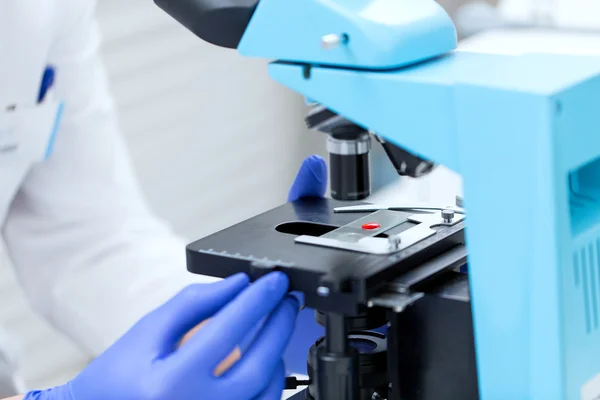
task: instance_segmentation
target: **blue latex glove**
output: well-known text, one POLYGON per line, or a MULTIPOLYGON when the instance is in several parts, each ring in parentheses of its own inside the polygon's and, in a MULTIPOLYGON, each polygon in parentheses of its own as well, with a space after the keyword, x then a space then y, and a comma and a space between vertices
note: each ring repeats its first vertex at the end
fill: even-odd
POLYGON ((28 393, 25 400, 195 400, 199 399, 232 400, 279 400, 285 383, 282 356, 292 333, 299 306, 295 298, 287 294, 288 280, 284 274, 275 272, 250 285, 247 275, 237 275, 214 284, 190 286, 164 305, 144 318, 102 355, 95 360, 78 376, 68 384, 51 390, 28 393), (213 372, 217 365, 264 319, 264 324, 252 344, 237 363, 220 377, 216 377, 213 372), (209 322, 178 349, 178 344, 183 336, 201 322, 210 318, 209 322))
POLYGON ((288 194, 288 201, 292 202, 304 197, 324 197, 327 187, 328 178, 327 165, 325 161, 319 156, 314 155, 305 159, 288 194))

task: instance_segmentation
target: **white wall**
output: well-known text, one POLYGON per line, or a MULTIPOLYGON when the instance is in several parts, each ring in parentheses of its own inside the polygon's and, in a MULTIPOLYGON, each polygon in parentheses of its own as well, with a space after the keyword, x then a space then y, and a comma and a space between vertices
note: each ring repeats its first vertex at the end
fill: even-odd
MULTIPOLYGON (((244 59, 233 52, 206 45, 167 16, 149 0, 99 0, 98 15, 105 38, 103 50, 123 128, 142 187, 155 211, 172 223, 178 232, 195 239, 285 202, 287 190, 303 158, 319 148, 322 138, 318 133, 307 133, 303 121, 304 105, 302 100, 268 79, 264 61, 244 59)), ((35 316, 17 286, 7 260, 0 255, 0 323, 13 340, 19 364, 19 372, 28 387, 45 387, 63 382, 85 365, 89 357, 35 316)))
POLYGON ((245 218, 250 215, 281 203, 302 159, 313 150, 315 141, 307 138, 319 138, 318 133, 307 133, 303 120, 305 110, 302 99, 267 78, 266 61, 243 58, 234 51, 219 48, 206 44, 172 20, 149 0, 101 0, 99 14, 105 34, 105 57, 121 115, 122 124, 143 186, 155 210, 173 222, 178 230, 194 238, 245 218))

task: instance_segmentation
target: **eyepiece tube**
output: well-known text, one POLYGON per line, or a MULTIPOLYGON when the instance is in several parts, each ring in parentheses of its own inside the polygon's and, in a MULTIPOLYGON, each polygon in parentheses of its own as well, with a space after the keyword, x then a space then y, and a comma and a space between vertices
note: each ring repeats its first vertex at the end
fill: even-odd
POLYGON ((371 192, 370 171, 370 164, 369 155, 371 147, 371 139, 369 133, 363 129, 355 125, 350 124, 338 127, 329 135, 327 145, 330 161, 330 188, 332 198, 343 201, 355 201, 364 199, 370 196, 371 192))
POLYGON ((214 45, 226 48, 236 49, 254 13, 258 0, 154 0, 155 4, 189 30, 203 40, 214 45))

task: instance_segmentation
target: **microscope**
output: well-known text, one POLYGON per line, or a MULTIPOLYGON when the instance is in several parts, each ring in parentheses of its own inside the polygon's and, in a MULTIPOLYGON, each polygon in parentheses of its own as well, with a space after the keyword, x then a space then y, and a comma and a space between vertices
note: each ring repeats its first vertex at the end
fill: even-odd
POLYGON ((600 99, 600 58, 550 54, 497 54, 460 51, 454 24, 441 6, 432 0, 155 0, 158 6, 207 43, 236 50, 242 55, 273 60, 268 66, 271 78, 309 99, 313 105, 306 119, 308 126, 328 135, 332 199, 304 199, 283 205, 190 244, 187 249, 188 271, 224 278, 243 271, 255 279, 276 269, 287 273, 292 290, 304 293, 306 306, 315 310, 317 321, 325 327, 325 335, 308 350, 309 385, 296 399, 323 400, 600 400, 600 99), (370 204, 369 150, 373 139, 381 142, 398 174, 417 179, 441 164, 463 175, 465 203, 438 207, 370 204))

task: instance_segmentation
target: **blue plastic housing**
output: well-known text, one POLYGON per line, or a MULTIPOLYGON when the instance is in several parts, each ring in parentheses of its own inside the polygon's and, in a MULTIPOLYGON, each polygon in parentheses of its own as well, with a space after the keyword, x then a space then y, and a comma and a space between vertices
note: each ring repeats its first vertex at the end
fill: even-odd
POLYGON ((441 6, 432 0, 304 0, 300 1, 260 0, 254 15, 238 47, 240 53, 246 56, 313 64, 323 64, 357 68, 382 69, 399 67, 436 57, 454 49, 457 44, 456 30, 450 18, 441 6), (348 41, 332 49, 324 49, 321 45, 321 38, 328 34, 347 35, 348 41))
POLYGON ((301 66, 273 63, 269 72, 274 79, 382 136, 387 140, 426 158, 446 165, 462 174, 468 215, 467 240, 481 398, 485 400, 526 399, 581 399, 581 388, 600 373, 600 114, 597 108, 600 89, 600 58, 544 55, 496 56, 458 52, 421 65, 385 72, 371 72, 332 68, 313 68, 310 79, 304 77, 301 66))

